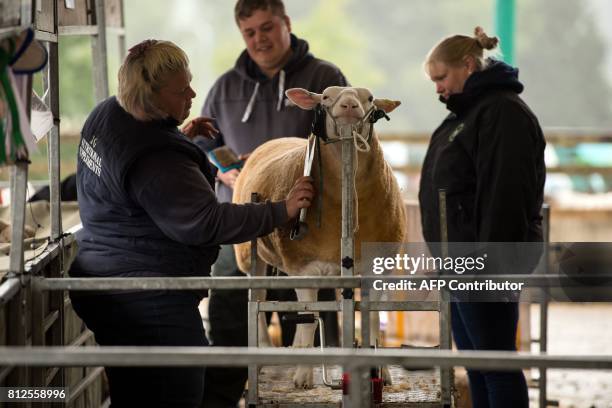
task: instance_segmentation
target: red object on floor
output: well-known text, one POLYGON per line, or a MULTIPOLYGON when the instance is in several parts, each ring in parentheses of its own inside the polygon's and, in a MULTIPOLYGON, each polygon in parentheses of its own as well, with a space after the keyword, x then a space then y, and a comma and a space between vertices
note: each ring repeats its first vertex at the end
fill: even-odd
POLYGON ((372 399, 374 403, 382 403, 383 387, 383 382, 382 378, 373 378, 371 379, 372 389, 372 399))
POLYGON ((349 389, 350 375, 347 373, 343 373, 342 376, 342 394, 344 395, 348 395, 349 393, 349 389))

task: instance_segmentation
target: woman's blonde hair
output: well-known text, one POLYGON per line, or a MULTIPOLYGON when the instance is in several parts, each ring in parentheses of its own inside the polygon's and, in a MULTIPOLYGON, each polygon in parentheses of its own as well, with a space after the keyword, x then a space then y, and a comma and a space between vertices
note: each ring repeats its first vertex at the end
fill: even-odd
POLYGON ((155 105, 155 95, 165 84, 170 74, 183 71, 189 73, 189 63, 188 58, 184 51, 170 41, 146 40, 131 48, 119 70, 118 77, 118 90, 117 97, 119 105, 138 120, 147 121, 165 118, 167 115, 155 105))
POLYGON ((497 47, 499 41, 497 37, 491 37, 487 36, 483 29, 479 26, 475 28, 473 37, 462 35, 455 35, 444 38, 429 51, 423 65, 427 73, 430 66, 434 63, 443 63, 449 66, 456 66, 462 63, 466 56, 470 56, 474 58, 477 71, 486 68, 487 62, 486 57, 492 54, 499 54, 499 52, 491 52, 485 53, 485 50, 492 50, 497 47))

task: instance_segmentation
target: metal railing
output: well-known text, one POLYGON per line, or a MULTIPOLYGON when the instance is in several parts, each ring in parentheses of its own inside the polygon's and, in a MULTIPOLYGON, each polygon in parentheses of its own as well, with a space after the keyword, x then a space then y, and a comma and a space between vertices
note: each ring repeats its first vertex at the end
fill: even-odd
MULTIPOLYGON (((598 355, 583 356, 577 355, 561 355, 551 356, 545 353, 506 353, 466 352, 456 353, 445 350, 380 350, 328 349, 323 352, 312 350, 274 349, 250 349, 149 348, 82 348, 76 349, 69 347, 17 348, 0 348, 0 365, 24 365, 62 367, 70 365, 81 366, 114 365, 224 365, 321 363, 342 365, 358 381, 350 397, 365 401, 362 389, 365 385, 367 369, 375 360, 377 365, 385 362, 407 366, 450 367, 457 365, 478 368, 498 368, 503 369, 524 367, 549 368, 581 368, 600 369, 612 367, 612 356, 598 355)), ((30 276, 31 285, 34 292, 75 290, 101 291, 106 290, 187 290, 220 289, 341 288, 356 289, 381 277, 358 276, 344 277, 256 277, 114 278, 46 278, 38 276, 30 276)), ((532 287, 549 287, 563 285, 578 285, 573 279, 541 274, 529 275, 490 275, 490 279, 524 283, 532 287)), ((58 249, 51 245, 37 262, 33 263, 24 276, 41 267, 58 249)), ((418 282, 430 279, 446 279, 438 276, 433 277, 408 275, 392 277, 418 282)), ((309 310, 309 305, 297 303, 295 310, 309 310)), ((470 280, 474 277, 457 275, 451 279, 470 280)), ((377 310, 376 302, 370 302, 369 310, 377 310)), ((355 301, 355 310, 360 310, 360 302, 355 301)), ((337 310, 338 306, 330 305, 330 309, 337 310)), ((349 406, 360 407, 357 402, 349 406)), ((70 236, 65 238, 69 242, 73 240, 70 236)))
MULTIPOLYGON (((612 130, 598 129, 573 129, 552 128, 544 130, 546 140, 549 145, 567 147, 572 147, 582 143, 612 143, 612 130)), ((570 164, 563 164, 556 166, 551 166, 547 167, 547 173, 563 173, 577 175, 586 175, 596 173, 607 175, 612 175, 612 166, 594 166, 570 164)), ((431 133, 421 132, 407 132, 405 133, 383 133, 379 134, 380 142, 396 142, 404 144, 419 145, 427 145, 431 137, 431 133)), ((392 166, 393 170, 409 175, 419 174, 422 166, 414 164, 406 164, 402 165, 392 166)))
MULTIPOLYGON (((179 277, 97 278, 50 278, 34 277, 32 283, 36 288, 42 291, 69 290, 73 291, 160 290, 247 289, 304 289, 343 288, 354 289, 376 280, 385 279, 378 276, 355 276, 351 277, 333 276, 311 277, 248 277, 179 277)), ((537 287, 535 288, 586 286, 584 282, 580 282, 569 276, 563 276, 542 274, 520 275, 484 275, 478 275, 478 279, 487 279, 497 282, 524 283, 524 287, 537 287)), ((472 281, 474 276, 465 275, 439 276, 393 275, 389 279, 412 281, 418 283, 434 279, 443 280, 472 281)), ((612 279, 612 275, 597 274, 592 276, 586 275, 581 275, 581 279, 612 279)))
POLYGON ((368 391, 369 372, 372 365, 387 365, 394 364, 409 367, 433 367, 448 368, 459 366, 487 370, 516 370, 526 368, 605 369, 612 369, 612 355, 585 355, 565 354, 553 355, 542 353, 523 353, 482 351, 410 350, 328 348, 324 351, 318 350, 263 348, 154 347, 84 347, 74 348, 52 347, 0 347, 0 365, 13 365, 42 367, 55 366, 62 367, 107 366, 179 366, 183 367, 206 366, 226 366, 302 364, 331 364, 342 365, 349 374, 349 406, 353 408, 364 408, 370 406, 368 391))

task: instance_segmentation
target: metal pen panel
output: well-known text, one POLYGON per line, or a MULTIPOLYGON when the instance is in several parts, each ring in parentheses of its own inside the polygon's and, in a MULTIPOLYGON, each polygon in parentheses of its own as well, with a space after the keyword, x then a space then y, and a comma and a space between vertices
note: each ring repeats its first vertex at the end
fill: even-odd
MULTIPOLYGON (((440 349, 450 350, 452 347, 451 324, 451 304, 450 293, 446 287, 440 290, 439 317, 440 349)), ((446 190, 441 188, 438 192, 439 196, 439 216, 442 257, 445 258, 449 255, 449 246, 446 190)), ((452 367, 446 368, 440 367, 441 402, 444 407, 450 407, 452 403, 452 398, 454 383, 454 373, 452 367)))
MULTIPOLYGON (((548 290, 542 289, 541 294, 540 308, 539 335, 539 352, 547 352, 548 334, 548 314, 549 294, 548 290)), ((545 204, 542 209, 544 240, 545 247, 543 263, 543 274, 547 274, 549 269, 550 255, 550 250, 547 245, 550 241, 550 206, 545 204)), ((545 367, 539 369, 538 389, 539 387, 539 408, 545 408, 548 406, 547 387, 547 371, 545 367)))
POLYGON ((26 202, 27 179, 28 173, 28 163, 25 161, 19 161, 11 167, 11 223, 12 227, 11 236, 11 245, 9 270, 11 274, 22 274, 24 270, 24 260, 23 256, 24 246, 23 242, 24 238, 24 234, 26 202))
POLYGON ((95 23, 97 26, 97 34, 91 37, 93 60, 94 93, 96 102, 100 102, 109 96, 108 66, 107 59, 106 19, 105 0, 95 0, 95 23))
POLYGON ((49 56, 47 69, 43 76, 44 85, 48 92, 46 102, 50 109, 53 116, 53 126, 48 135, 48 157, 50 202, 51 236, 52 241, 58 240, 62 234, 61 207, 60 184, 60 118, 59 95, 59 56, 58 43, 54 42, 48 42, 47 48, 49 56))

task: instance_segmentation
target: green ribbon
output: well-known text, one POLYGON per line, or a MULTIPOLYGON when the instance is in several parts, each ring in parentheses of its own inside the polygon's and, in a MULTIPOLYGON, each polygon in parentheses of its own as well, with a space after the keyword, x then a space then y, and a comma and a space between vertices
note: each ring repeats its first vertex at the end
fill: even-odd
POLYGON ((11 135, 12 141, 8 155, 7 156, 6 147, 5 130, 2 121, 0 121, 0 164, 5 164, 7 160, 14 163, 17 159, 17 151, 25 145, 23 135, 21 131, 19 110, 8 73, 8 64, 15 49, 15 43, 13 39, 8 39, 9 49, 8 53, 3 47, 0 47, 0 85, 2 86, 7 103, 10 111, 12 127, 11 135))

